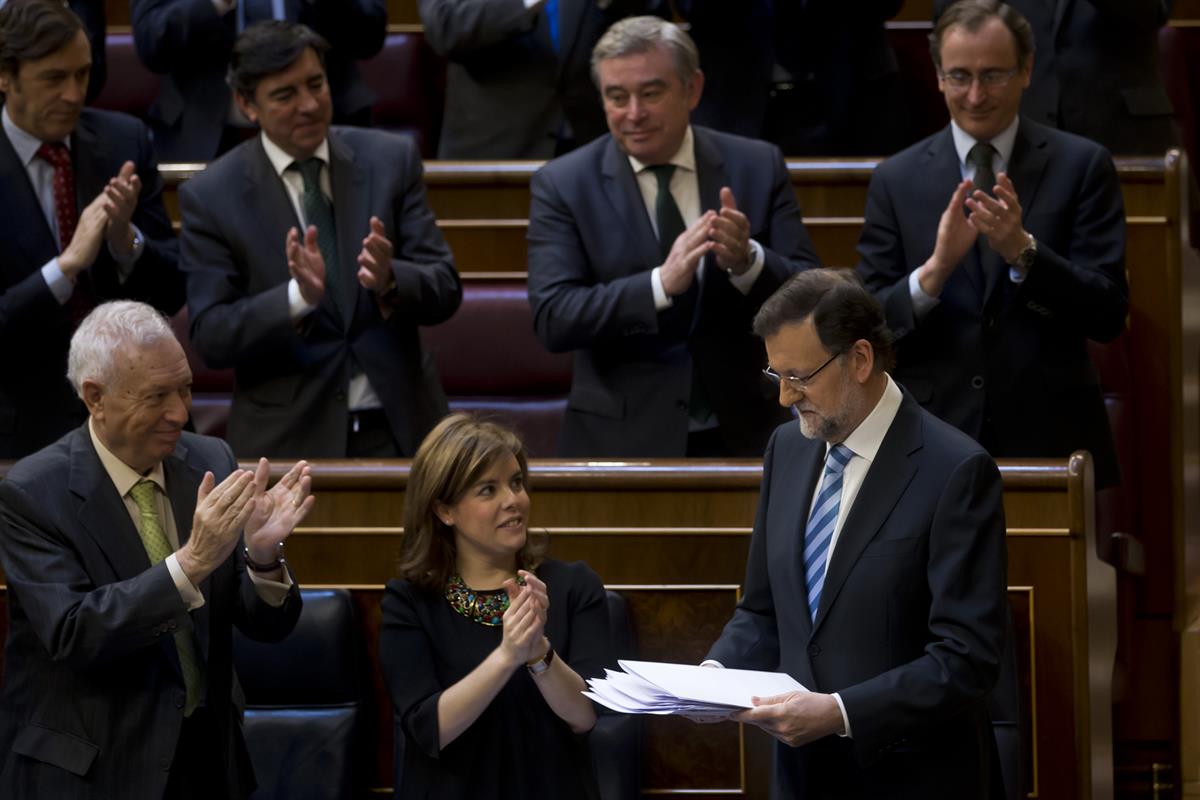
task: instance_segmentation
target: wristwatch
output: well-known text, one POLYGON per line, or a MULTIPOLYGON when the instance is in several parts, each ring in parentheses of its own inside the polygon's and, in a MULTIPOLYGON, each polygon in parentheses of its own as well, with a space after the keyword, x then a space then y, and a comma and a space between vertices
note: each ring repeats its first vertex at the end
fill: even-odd
POLYGON ((1027 242, 1010 265, 1025 273, 1033 264, 1036 259, 1037 253, 1037 240, 1033 235, 1027 233, 1027 242))
POLYGON ((254 572, 261 573, 271 572, 284 566, 285 562, 283 555, 283 542, 277 543, 276 559, 272 563, 262 564, 254 561, 251 556, 247 547, 243 546, 243 557, 247 568, 254 572))
POLYGON ((527 668, 532 675, 538 675, 548 670, 555 654, 552 646, 550 646, 545 654, 542 658, 526 664, 527 668))

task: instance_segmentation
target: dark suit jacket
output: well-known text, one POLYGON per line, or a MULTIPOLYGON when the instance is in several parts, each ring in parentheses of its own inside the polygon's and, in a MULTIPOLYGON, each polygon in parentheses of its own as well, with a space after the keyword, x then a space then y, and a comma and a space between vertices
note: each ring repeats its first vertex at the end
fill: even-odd
POLYGON ((691 26, 689 32, 699 48, 705 83, 702 99, 691 117, 695 123, 755 138, 769 138, 788 155, 886 155, 907 144, 907 113, 902 96, 898 64, 886 37, 885 22, 899 11, 901 0, 850 2, 843 0, 808 0, 804 3, 766 0, 679 0, 676 4, 691 26), (777 62, 790 73, 794 108, 803 118, 789 115, 782 131, 766 127, 769 94, 773 91, 774 67, 777 62))
POLYGON ((295 210, 258 137, 235 148, 181 187, 182 267, 187 274, 192 345, 211 368, 235 367, 235 387, 227 437, 237 454, 246 456, 345 457, 348 419, 347 390, 353 370, 364 372, 378 395, 403 454, 412 455, 426 433, 448 411, 432 355, 422 352, 417 326, 438 324, 451 316, 461 301, 461 284, 449 250, 426 203, 420 155, 410 140, 394 134, 354 128, 332 128, 329 133, 331 183, 342 279, 347 296, 354 298, 354 314, 345 326, 335 314, 328 292, 319 307, 297 324, 290 319, 287 298, 288 269, 284 245, 288 229, 299 224, 295 210), (383 318, 374 295, 358 285, 356 261, 373 214, 382 220, 395 249, 392 267, 396 282, 390 319, 383 318))
POLYGON ((87 92, 87 102, 92 102, 102 92, 106 79, 106 10, 104 0, 70 0, 69 5, 71 9, 83 23, 92 50, 92 64, 87 92))
POLYGON ((938 306, 919 322, 914 316, 907 275, 933 253, 939 218, 961 176, 949 127, 880 164, 871 179, 859 247, 859 274, 882 303, 899 348, 895 376, 926 408, 976 438, 996 457, 1063 457, 1077 449, 1089 449, 1095 459, 1097 487, 1115 484, 1119 478, 1114 447, 1097 375, 1088 355, 1087 340, 1110 341, 1122 331, 1128 307, 1128 290, 1125 273, 1125 224, 1122 197, 1112 159, 1102 147, 1079 137, 1050 129, 1021 118, 1009 170, 1020 201, 1024 226, 1038 241, 1038 257, 1023 284, 1013 284, 1001 259, 980 236, 981 261, 971 252, 946 283, 938 306))
POLYGON ((777 744, 775 792, 779 798, 983 798, 989 796, 994 743, 983 698, 995 682, 1007 613, 1005 532, 1000 471, 978 444, 923 410, 906 394, 847 516, 829 562, 816 623, 810 621, 804 580, 803 533, 827 451, 824 441, 805 439, 794 421, 778 428, 768 448, 742 600, 708 656, 728 667, 784 671, 813 691, 840 693, 853 738, 831 736, 797 749, 777 744))
MULTIPOLYGON (((236 12, 218 15, 211 0, 131 0, 131 19, 137 53, 148 69, 163 74, 160 93, 149 114, 159 155, 165 161, 204 162, 216 157, 231 103, 231 92, 225 80, 236 35, 236 12)), ((382 48, 386 34, 386 7, 383 0, 287 0, 290 18, 308 26, 331 43, 326 58, 326 70, 333 99, 335 122, 362 115, 372 107, 376 97, 361 79, 355 60, 373 57, 382 48)))
MULTIPOLYGON (((66 359, 73 327, 70 306, 57 304, 39 270, 61 251, 27 175, 7 136, 0 129, 0 190, 6 205, 0 221, 0 338, 5 344, 0 350, 0 458, 20 458, 50 443, 81 422, 86 410, 66 380, 66 359)), ((169 316, 180 308, 184 298, 184 282, 177 269, 178 247, 161 199, 163 184, 145 126, 124 114, 87 109, 81 116, 71 140, 77 207, 80 211, 98 195, 127 159, 133 161, 144 188, 132 220, 142 232, 146 246, 127 281, 121 284, 106 243, 88 273, 98 301, 125 298, 148 302, 169 316)))
POLYGON ((742 295, 715 262, 705 263, 699 302, 692 320, 677 320, 678 305, 659 314, 654 307, 649 271, 660 264, 659 245, 627 157, 608 135, 548 164, 532 178, 529 238, 529 291, 536 335, 551 352, 575 351, 572 385, 560 440, 560 453, 569 456, 685 456, 693 368, 698 370, 730 455, 758 456, 775 425, 789 415, 775 402, 777 392, 759 374, 766 361, 762 345, 751 333, 751 322, 761 303, 793 273, 818 264, 779 150, 765 143, 694 127, 695 154, 702 210, 720 208, 719 189, 728 184, 751 225, 751 235, 765 250, 765 268, 748 295, 742 295))
POLYGON ((564 118, 569 124, 578 145, 592 140, 606 131, 600 98, 590 78, 590 57, 593 46, 611 23, 632 13, 641 13, 660 4, 641 0, 617 0, 602 10, 597 0, 559 0, 559 51, 554 49, 543 7, 529 11, 522 0, 464 3, 453 0, 417 0, 427 41, 437 54, 447 59, 446 104, 437 156, 444 159, 544 159, 553 157, 564 118))
MULTIPOLYGON (((287 636, 300 614, 301 598, 295 586, 282 606, 274 609, 259 598, 236 552, 200 585, 206 605, 189 613, 164 563, 151 566, 134 524, 101 463, 85 425, 14 466, 0 485, 0 551, 8 584, 9 621, 0 729, 0 794, 6 797, 161 798, 183 719, 185 690, 173 634, 178 630, 192 631, 206 670, 206 704, 217 732, 209 756, 226 777, 227 797, 243 797, 255 785, 240 729, 242 698, 231 666, 232 625, 255 640, 274 641, 287 636)), ((220 481, 237 466, 227 445, 219 440, 185 433, 173 455, 164 460, 166 486, 182 543, 189 537, 199 484, 207 469, 220 481)))
MULTIPOLYGON (((1173 108, 1162 79, 1158 49, 1158 30, 1167 23, 1174 0, 1011 0, 1010 4, 1031 22, 1037 47, 1031 84, 1022 97, 1021 112, 1036 121, 1093 139, 1117 155, 1133 154, 1162 155, 1168 148, 1179 145, 1179 133, 1174 123, 1173 108)), ((935 2, 935 14, 949 5, 949 0, 935 2)))

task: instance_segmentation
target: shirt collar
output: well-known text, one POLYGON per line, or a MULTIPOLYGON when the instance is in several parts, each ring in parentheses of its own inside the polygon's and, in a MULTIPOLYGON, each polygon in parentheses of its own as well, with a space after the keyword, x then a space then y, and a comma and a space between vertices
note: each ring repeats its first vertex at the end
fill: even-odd
MULTIPOLYGON (((260 136, 264 149, 268 158, 277 174, 282 177, 287 168, 292 165, 295 159, 272 141, 263 131, 260 136)), ((328 165, 330 161, 328 140, 326 137, 316 149, 313 155, 328 165)))
MULTIPOLYGON (((1008 127, 989 142, 995 148, 1000 157, 1002 169, 1006 170, 1010 162, 1021 115, 1017 114, 1008 127)), ((957 123, 951 120, 951 129, 960 167, 965 169, 967 162, 967 157, 971 149, 978 141, 960 128, 957 123)))
MULTIPOLYGON (((11 143, 22 165, 27 168, 36 155, 43 142, 39 139, 16 125, 11 118, 5 105, 1 114, 3 128, 11 143)), ((62 143, 70 150, 70 136, 62 143)))
POLYGON ((904 395, 891 377, 885 373, 887 381, 884 391, 873 410, 844 440, 843 444, 856 455, 866 459, 868 463, 873 461, 898 411, 904 395))
MULTIPOLYGON (((667 163, 694 173, 696 170, 694 148, 694 139, 692 129, 690 125, 686 129, 684 138, 678 150, 667 163)), ((627 157, 636 175, 654 165, 645 164, 631 155, 627 157)))
POLYGON ((145 475, 141 475, 109 450, 96 433, 92 419, 88 419, 88 429, 91 440, 103 467, 123 499, 140 480, 147 479, 153 482, 166 494, 164 466, 159 462, 145 475))

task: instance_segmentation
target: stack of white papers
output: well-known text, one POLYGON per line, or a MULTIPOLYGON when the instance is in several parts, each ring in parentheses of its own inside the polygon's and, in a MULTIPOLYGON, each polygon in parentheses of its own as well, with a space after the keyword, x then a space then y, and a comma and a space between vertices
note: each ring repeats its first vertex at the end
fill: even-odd
POLYGON ((590 690, 583 693, 603 706, 618 712, 664 715, 711 716, 724 717, 737 710, 752 707, 751 697, 767 697, 794 691, 808 691, 788 674, 747 670, 714 668, 685 664, 621 660, 617 663, 625 672, 606 670, 606 678, 588 679, 590 690))

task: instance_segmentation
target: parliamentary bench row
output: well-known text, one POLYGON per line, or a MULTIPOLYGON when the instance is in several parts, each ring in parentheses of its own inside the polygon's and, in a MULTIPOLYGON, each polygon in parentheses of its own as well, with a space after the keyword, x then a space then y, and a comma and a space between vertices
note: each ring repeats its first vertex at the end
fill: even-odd
MULTIPOLYGON (((628 603, 639 658, 696 663, 715 639, 739 597, 762 467, 754 461, 704 462, 659 461, 598 465, 581 462, 539 460, 531 463, 532 521, 550 532, 553 557, 588 562, 628 603)), ((1113 571, 1098 562, 1091 547, 1091 460, 1082 454, 1064 461, 1001 462, 1008 538, 1009 600, 1014 613, 1025 797, 1081 798, 1104 789, 1103 767, 1112 744, 1108 725, 1115 632, 1113 571)), ((314 463, 314 490, 320 500, 309 518, 288 543, 288 559, 303 586, 349 589, 368 673, 362 686, 370 749, 359 792, 385 793, 392 780, 392 725, 390 700, 378 666, 379 605, 383 584, 394 575, 409 462, 332 462, 314 463)), ((731 797, 766 798, 770 755, 769 740, 756 730, 731 725, 699 726, 677 719, 651 719, 645 725, 642 783, 646 795, 668 793, 685 798, 717 793, 731 797)), ((252 665, 242 665, 247 687, 262 685, 252 665)))

